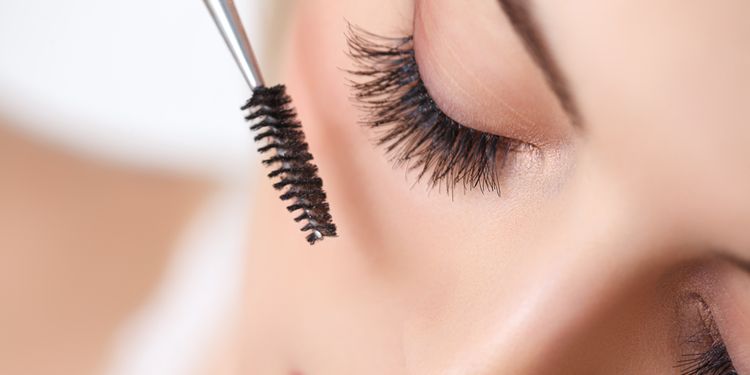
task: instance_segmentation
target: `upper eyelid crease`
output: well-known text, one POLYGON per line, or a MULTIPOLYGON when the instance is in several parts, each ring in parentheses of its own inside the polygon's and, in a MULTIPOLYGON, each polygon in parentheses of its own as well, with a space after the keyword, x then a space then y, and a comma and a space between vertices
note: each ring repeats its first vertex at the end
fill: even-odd
POLYGON ((498 0, 498 1, 523 43, 528 52, 543 72, 550 87, 557 97, 561 105, 571 119, 571 123, 576 126, 582 126, 583 120, 581 114, 572 94, 566 78, 562 73, 557 63, 554 59, 530 11, 528 0, 498 0))
POLYGON ((750 260, 744 259, 735 254, 728 251, 719 251, 719 257, 724 260, 739 268, 748 273, 750 273, 750 260))
POLYGON ((690 314, 689 321, 697 319, 697 330, 691 323, 689 333, 681 337, 682 344, 692 349, 682 354, 674 367, 679 370, 681 375, 706 375, 710 374, 721 375, 737 375, 736 371, 710 307, 698 293, 688 293, 681 302, 685 309, 691 309, 686 313, 690 314))
MULTIPOLYGON (((453 56, 455 62, 459 67, 463 71, 473 80, 473 84, 479 86, 484 86, 485 88, 487 95, 492 95, 491 98, 496 105, 499 105, 515 117, 521 122, 529 126, 537 129, 541 127, 538 123, 509 103, 505 98, 490 87, 485 86, 487 82, 476 72, 465 65, 461 53, 455 50, 455 45, 448 44, 443 46, 448 54, 453 56)), ((424 19, 429 16, 417 9, 415 13, 414 28, 416 34, 418 19, 424 19)), ((474 94, 469 92, 459 84, 453 85, 459 90, 463 91, 468 98, 474 94)), ((441 77, 449 79, 456 80, 449 72, 445 72, 441 77)), ((542 146, 541 144, 527 141, 537 146, 542 146)), ((442 65, 438 67, 447 70, 442 65)), ((423 27, 422 32, 427 32, 423 27)), ((417 2, 417 7, 419 7, 419 2, 417 2)))

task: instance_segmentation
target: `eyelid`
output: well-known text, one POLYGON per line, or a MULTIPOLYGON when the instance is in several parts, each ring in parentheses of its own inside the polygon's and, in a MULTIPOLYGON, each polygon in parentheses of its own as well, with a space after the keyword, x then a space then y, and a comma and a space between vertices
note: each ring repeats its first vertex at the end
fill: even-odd
POLYGON ((716 279, 717 291, 709 296, 708 302, 711 307, 719 326, 719 330, 727 346, 729 352, 733 357, 735 366, 740 374, 750 373, 750 277, 744 269, 740 269, 728 262, 722 262, 714 267, 709 271, 716 279))
POLYGON ((418 179, 428 179, 431 187, 442 186, 450 193, 457 184, 463 184, 464 188, 477 188, 481 191, 499 191, 498 174, 510 153, 524 145, 517 140, 476 130, 462 125, 445 114, 434 101, 422 81, 413 46, 413 37, 393 38, 381 37, 350 25, 348 36, 350 54, 358 69, 350 72, 355 78, 351 82, 356 97, 367 114, 363 123, 379 133, 379 143, 391 154, 395 164, 418 170, 418 179))
POLYGON ((680 340, 679 345, 681 354, 677 362, 677 367, 682 375, 718 374, 728 374, 734 369, 734 363, 727 349, 725 342, 718 326, 712 309, 700 294, 692 292, 681 298, 679 305, 681 328, 680 340))
POLYGON ((489 9, 484 14, 454 10, 462 5, 449 0, 417 1, 414 24, 415 51, 425 85, 440 107, 451 117, 457 121, 478 130, 514 138, 540 147, 553 146, 569 143, 574 135, 567 116, 554 94, 547 85, 543 74, 531 59, 512 27, 497 4, 483 5, 489 9))
POLYGON ((570 117, 572 125, 580 125, 582 122, 579 110, 572 96, 567 80, 562 74, 558 64, 553 58, 536 22, 529 9, 528 2, 513 0, 499 0, 499 2, 517 33, 523 42, 526 49, 544 73, 551 88, 570 117))

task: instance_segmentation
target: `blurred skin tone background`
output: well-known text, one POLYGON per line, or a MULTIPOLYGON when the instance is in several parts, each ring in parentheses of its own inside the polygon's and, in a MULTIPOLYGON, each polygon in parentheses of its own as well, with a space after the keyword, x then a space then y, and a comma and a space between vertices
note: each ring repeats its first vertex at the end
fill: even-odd
MULTIPOLYGON (((257 160, 239 107, 249 95, 202 1, 133 2, 119 3, 78 0, 65 3, 9 1, 0 5, 0 119, 0 297, 0 374, 184 374, 198 371, 213 357, 241 288, 252 176, 257 160)), ((237 1, 270 79, 277 71, 277 48, 269 47, 285 34, 269 30, 285 28, 285 2, 237 1)))
POLYGON ((744 144, 750 140, 750 3, 743 1, 507 1, 511 18, 498 1, 307 0, 302 2, 243 3, 243 14, 270 81, 287 83, 323 179, 341 237, 308 247, 252 155, 252 142, 237 108, 248 92, 201 3, 160 5, 147 17, 144 4, 110 6, 80 1, 62 18, 52 4, 30 7, 20 3, 0 6, 15 25, 2 28, 0 43, 15 52, 0 67, 0 174, 0 294, 4 307, 0 319, 0 373, 19 374, 644 374, 682 374, 678 361, 722 343, 737 374, 750 374, 750 207, 750 154, 744 144), (346 48, 347 21, 374 33, 398 37, 413 35, 416 61, 427 90, 444 113, 469 128, 534 144, 538 152, 513 154, 500 175, 501 195, 469 189, 446 195, 390 162, 372 130, 357 125, 367 114, 353 102, 345 70, 355 68, 346 48), (85 26, 74 28, 76 9, 118 14, 116 48, 82 57, 70 53, 64 37, 79 40, 81 54, 97 45, 85 26), (546 54, 535 60, 509 19, 531 20, 546 54), (24 41, 17 27, 42 24, 47 17, 71 22, 24 41), (56 31, 58 37, 38 57, 24 47, 50 38, 56 31), (563 82, 566 106, 550 87, 552 82, 563 82), (708 319, 714 328, 704 340, 685 340, 700 335, 708 319), (130 14, 140 20, 145 31, 132 31, 130 14))

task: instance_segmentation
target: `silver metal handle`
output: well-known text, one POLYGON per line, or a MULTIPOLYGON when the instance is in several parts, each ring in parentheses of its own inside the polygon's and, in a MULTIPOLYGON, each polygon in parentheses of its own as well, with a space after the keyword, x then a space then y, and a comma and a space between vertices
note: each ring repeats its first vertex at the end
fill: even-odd
POLYGON ((236 8, 233 0, 203 0, 207 7, 243 75, 251 90, 265 85, 258 64, 236 8))

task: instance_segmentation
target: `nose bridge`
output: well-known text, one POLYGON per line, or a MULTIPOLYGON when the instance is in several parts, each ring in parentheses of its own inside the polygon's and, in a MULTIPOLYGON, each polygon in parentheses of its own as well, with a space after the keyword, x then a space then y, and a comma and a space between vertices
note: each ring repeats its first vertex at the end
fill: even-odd
MULTIPOLYGON (((542 374, 603 374, 608 365, 620 362, 619 354, 625 345, 632 356, 638 351, 648 350, 648 336, 632 337, 641 333, 635 330, 643 326, 655 327, 654 321, 637 319, 649 315, 642 313, 658 306, 654 290, 659 279, 659 273, 650 274, 633 263, 629 264, 619 264, 620 271, 609 266, 586 274, 582 272, 561 272, 558 276, 547 281, 546 287, 538 289, 527 297, 508 321, 516 328, 506 339, 506 346, 513 349, 504 353, 504 357, 495 361, 503 371, 487 373, 542 374)), ((655 338, 664 333, 655 328, 651 333, 655 338)), ((569 271, 578 267, 570 267, 569 271)))
MULTIPOLYGON (((745 229, 750 222, 750 200, 746 199, 750 187, 750 160, 747 153, 727 142, 723 131, 733 134, 730 129, 721 129, 725 123, 714 126, 705 119, 695 119, 690 123, 683 119, 666 116, 657 120, 640 117, 623 117, 617 125, 606 131, 595 134, 589 150, 591 162, 579 173, 608 181, 610 188, 617 192, 615 199, 623 199, 623 219, 641 222, 639 235, 646 232, 665 241, 679 242, 685 248, 695 244, 721 243, 725 246, 746 246, 745 229), (621 128, 648 128, 649 137, 632 137, 621 128)), ((741 133, 735 137, 742 140, 741 133)))
MULTIPOLYGON (((622 184, 611 173, 591 173, 587 170, 586 176, 601 176, 574 185, 567 193, 564 206, 558 211, 567 213, 554 219, 554 230, 534 245, 536 255, 529 258, 534 264, 520 266, 527 274, 507 317, 498 323, 492 339, 486 342, 494 354, 492 370, 486 373, 547 374, 553 368, 557 374, 577 373, 573 366, 582 365, 564 353, 579 355, 583 353, 570 347, 590 336, 591 324, 615 318, 607 315, 612 303, 637 286, 656 285, 659 272, 666 263, 681 257, 682 239, 672 236, 668 217, 658 212, 649 214, 649 200, 639 196, 639 192, 622 184)), ((581 168, 596 168, 597 164, 583 164, 581 168)))
MULTIPOLYGON (((654 34, 648 30, 662 30, 663 17, 657 11, 644 19, 641 13, 631 13, 640 20, 630 37, 643 41, 632 45, 647 52, 639 54, 634 48, 621 48, 600 58, 613 63, 583 72, 568 69, 576 88, 577 99, 583 104, 587 123, 585 152, 572 183, 564 194, 565 204, 554 224, 555 232, 538 242, 534 264, 525 264, 524 272, 529 272, 506 321, 498 322, 497 334, 487 344, 495 356, 487 374, 599 374, 592 363, 572 364, 582 352, 571 347, 584 342, 592 352, 598 351, 596 340, 584 337, 594 321, 622 319, 611 315, 613 301, 628 295, 628 291, 658 286, 660 272, 703 249, 699 246, 727 236, 730 231, 738 237, 748 237, 741 225, 750 223, 750 177, 747 154, 740 145, 748 139, 743 120, 747 121, 747 111, 740 115, 737 108, 748 108, 737 103, 736 82, 727 79, 726 84, 716 85, 716 76, 747 77, 746 71, 723 69, 717 63, 738 61, 730 48, 725 59, 706 53, 699 43, 674 43, 668 38, 694 34, 695 26, 719 19, 700 11, 705 6, 696 3, 669 17, 694 17, 695 22, 684 22, 668 32, 654 34), (640 71, 643 55, 655 62, 648 71, 640 71), (611 66, 621 67, 621 74, 612 74, 611 66), (706 95, 713 87, 717 95, 706 95)), ((614 37, 595 38, 596 33, 583 34, 572 45, 587 43, 606 49, 600 42, 610 43, 624 27, 616 23, 629 15, 598 18, 617 21, 603 26, 599 37, 611 31, 614 37)), ((575 58, 567 62, 566 67, 591 66, 575 58)), ((721 39, 702 35, 698 42, 712 43, 721 39)), ((553 25, 569 19, 562 15, 550 18, 553 25)), ((594 7, 608 8, 603 2, 589 2, 594 7)), ((586 52, 574 55, 587 58, 586 52)))
POLYGON ((500 324, 492 339, 487 341, 487 352, 494 352, 491 369, 486 374, 508 373, 519 374, 571 374, 596 373, 592 369, 601 367, 606 358, 587 355, 594 352, 601 353, 602 345, 612 346, 611 342, 595 331, 601 327, 620 324, 619 320, 629 320, 621 314, 611 314, 613 300, 621 299, 636 283, 649 284, 643 279, 654 277, 638 267, 635 257, 619 261, 603 255, 594 259, 588 258, 585 262, 592 260, 598 267, 580 267, 585 258, 578 257, 558 265, 555 270, 540 271, 534 278, 538 281, 532 283, 522 292, 520 300, 514 303, 513 310, 500 324))
MULTIPOLYGON (((729 216, 747 221, 750 216, 750 201, 746 198, 750 187, 750 156, 745 145, 750 139, 750 127, 746 126, 749 118, 748 106, 739 104, 735 96, 737 82, 731 82, 731 77, 740 80, 749 75, 737 71, 724 78, 726 85, 712 84, 713 74, 689 74, 691 69, 674 71, 667 65, 664 70, 654 69, 655 77, 641 77, 626 84, 620 81, 611 84, 620 87, 613 98, 604 97, 587 115, 587 151, 603 165, 596 172, 605 174, 622 187, 633 201, 638 201, 643 216, 681 228, 682 234, 705 242, 707 236, 713 236, 711 225, 727 226, 733 224, 723 221, 729 216), (691 89, 680 89, 680 84, 691 81, 694 76, 700 76, 699 80, 690 85, 691 89), (708 96, 709 89, 717 91, 708 96)), ((706 69, 707 65, 699 65, 695 68, 706 69)))
MULTIPOLYGON (((739 171, 735 165, 720 171, 712 170, 696 177, 676 155, 660 156, 655 148, 630 158, 627 166, 612 164, 612 159, 591 153, 583 156, 569 187, 562 195, 562 206, 555 210, 561 214, 553 221, 554 230, 535 245, 537 263, 523 268, 531 271, 518 295, 519 299, 497 337, 495 344, 500 354, 492 373, 543 374, 597 374, 598 362, 610 360, 602 356, 598 358, 586 353, 612 354, 602 348, 623 337, 605 338, 599 332, 602 326, 622 336, 637 335, 626 329, 638 326, 633 321, 642 312, 666 307, 658 301, 667 272, 674 266, 708 250, 702 246, 736 235, 746 236, 740 226, 750 218, 747 199, 738 187, 749 187, 742 176, 726 181, 739 171), (629 307, 628 302, 641 298, 651 305, 629 307)), ((698 160, 701 154, 693 152, 694 162, 686 164, 701 170, 710 168, 711 159, 698 160)), ((663 333, 662 329, 655 329, 642 335, 663 333)), ((640 348, 654 343, 643 342, 640 348)))

